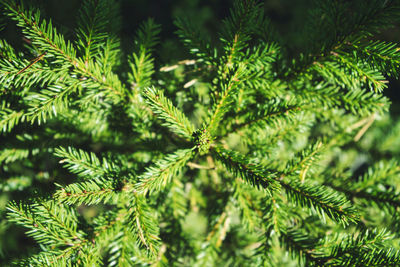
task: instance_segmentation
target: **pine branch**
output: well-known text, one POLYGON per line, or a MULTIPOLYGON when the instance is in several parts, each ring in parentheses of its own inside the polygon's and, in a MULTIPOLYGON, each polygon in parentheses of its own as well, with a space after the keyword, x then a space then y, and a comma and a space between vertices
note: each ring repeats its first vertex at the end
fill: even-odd
POLYGON ((26 233, 40 243, 49 246, 58 246, 56 247, 72 246, 77 242, 84 238, 84 234, 81 232, 77 232, 77 219, 75 213, 70 209, 65 206, 61 207, 50 203, 34 204, 29 206, 15 203, 11 203, 7 208, 9 212, 8 215, 10 220, 31 230, 26 233))
POLYGON ((386 209, 394 213, 397 207, 400 207, 400 194, 392 187, 385 184, 379 184, 374 187, 356 189, 354 190, 347 188, 344 186, 339 186, 331 185, 331 187, 338 191, 345 193, 348 197, 361 199, 365 202, 376 205, 382 209, 386 209), (386 188, 383 191, 382 187, 386 188))
POLYGON ((206 65, 211 65, 216 60, 217 56, 217 51, 212 49, 210 45, 209 38, 199 31, 199 28, 194 26, 187 18, 176 18, 173 23, 178 27, 177 34, 182 40, 184 44, 189 50, 193 54, 198 58, 198 61, 204 61, 206 65))
POLYGON ((275 64, 279 61, 280 53, 282 53, 281 49, 278 44, 274 43, 270 43, 266 44, 263 43, 253 48, 249 48, 245 50, 245 54, 243 60, 247 66, 248 72, 247 76, 243 81, 246 86, 252 89, 252 91, 246 93, 257 92, 262 92, 262 94, 266 96, 277 97, 283 94, 282 93, 276 92, 277 84, 281 84, 282 81, 278 80, 274 78, 275 68, 274 64, 275 64))
POLYGON ((37 85, 41 87, 44 87, 50 84, 64 84, 60 81, 68 81, 72 82, 69 76, 69 70, 68 66, 55 67, 45 63, 39 62, 38 57, 31 60, 30 62, 25 60, 21 60, 18 58, 13 58, 12 63, 8 62, 0 62, 1 69, 0 82, 6 85, 11 84, 8 86, 23 87, 25 86, 30 87, 37 85))
POLYGON ((66 186, 55 192, 53 197, 58 201, 62 203, 71 204, 81 204, 92 205, 102 203, 106 204, 109 203, 113 203, 114 204, 118 202, 120 195, 120 186, 117 182, 113 180, 113 177, 109 177, 105 178, 99 178, 88 180, 83 182, 73 183, 66 186))
POLYGON ((150 54, 144 49, 140 50, 139 54, 133 54, 132 58, 129 63, 132 71, 132 75, 130 72, 130 82, 132 86, 135 91, 141 91, 145 88, 151 85, 150 83, 152 74, 154 73, 154 68, 153 59, 150 54))
POLYGON ((118 4, 113 1, 99 0, 90 0, 88 1, 84 1, 79 11, 77 26, 77 39, 76 44, 80 51, 82 51, 84 61, 88 62, 98 55, 102 48, 105 39, 108 38, 112 39, 115 38, 110 33, 110 23, 112 24, 116 20, 118 4))
POLYGON ((277 194, 271 194, 264 197, 260 199, 260 204, 259 204, 262 208, 262 220, 261 225, 262 233, 257 240, 260 245, 256 248, 255 254, 261 258, 262 262, 266 262, 270 259, 272 251, 276 237, 280 236, 282 231, 286 232, 288 227, 288 218, 293 218, 293 214, 289 215, 288 208, 281 208, 285 206, 287 207, 281 197, 277 194))
POLYGON ((282 40, 272 37, 270 24, 265 14, 268 7, 255 0, 236 1, 215 38, 207 38, 196 24, 209 18, 201 16, 193 21, 182 19, 176 21, 179 36, 195 58, 182 60, 183 52, 175 49, 176 55, 163 55, 178 46, 173 39, 159 39, 160 26, 151 19, 141 25, 134 39, 133 50, 126 60, 117 33, 119 29, 118 2, 102 0, 88 0, 82 3, 73 41, 68 40, 37 8, 28 7, 25 0, 5 0, 0 3, 6 17, 11 18, 22 31, 21 50, 0 39, 0 123, 3 148, 0 149, 0 192, 0 218, 8 216, 0 226, 0 262, 26 257, 15 264, 34 266, 167 266, 176 264, 195 266, 236 265, 297 265, 318 266, 398 266, 400 255, 397 251, 400 202, 398 186, 400 171, 397 160, 379 162, 379 158, 396 158, 400 152, 397 145, 400 123, 386 115, 391 101, 380 93, 386 86, 385 76, 397 77, 400 64, 398 44, 375 40, 374 34, 400 20, 400 4, 398 0, 343 1, 315 0, 316 7, 309 18, 312 22, 302 35, 290 33, 282 40), (21 234, 9 230, 9 222, 25 227, 37 246, 23 245, 19 251, 14 244, 21 234), (178 63, 155 72, 154 66, 163 65, 165 60, 178 63), (32 203, 15 204, 14 199, 33 197, 32 203), (172 132, 170 137, 155 124, 156 119, 172 132), (377 162, 359 177, 355 176, 370 162, 377 162), (387 225, 394 234, 370 228, 387 225), (59 158, 70 174, 54 161, 54 155, 59 158), (4 201, 10 201, 7 216, 2 207, 4 201), (162 85, 165 91, 155 89, 152 85, 162 85), (97 153, 83 151, 80 147, 90 148, 97 153), (302 50, 296 60, 292 55, 302 50), (52 192, 54 181, 59 188, 52 192))
POLYGON ((281 232, 280 240, 281 240, 286 248, 292 255, 297 255, 299 262, 299 264, 303 265, 308 266, 315 264, 318 266, 318 262, 316 262, 313 256, 312 249, 316 244, 318 240, 311 238, 307 235, 298 230, 289 228, 281 232))
POLYGON ((366 93, 360 90, 355 91, 351 91, 344 95, 343 100, 344 108, 350 111, 355 114, 357 113, 361 115, 368 115, 376 112, 381 113, 387 111, 390 102, 387 98, 379 94, 375 94, 371 92, 366 93))
POLYGON ((360 80, 350 75, 336 62, 328 61, 322 62, 317 62, 313 65, 313 69, 328 82, 334 85, 338 85, 343 87, 347 87, 354 90, 360 88, 361 88, 360 80))
POLYGON ((1 60, 5 62, 12 63, 12 59, 17 57, 17 54, 14 48, 5 40, 0 40, 0 56, 1 60))
POLYGON ((372 68, 376 68, 390 76, 398 78, 398 69, 400 65, 400 49, 397 44, 378 40, 374 41, 369 41, 359 40, 361 41, 350 42, 346 43, 347 46, 343 47, 341 52, 340 50, 337 52, 347 53, 351 53, 347 49, 354 53, 357 60, 361 60, 372 68))
POLYGON ((22 111, 18 111, 10 109, 6 102, 2 102, 2 106, 0 110, 0 114, 1 118, 0 123, 0 127, 3 132, 10 132, 14 127, 20 123, 25 121, 26 117, 25 113, 22 111))
POLYGON ((63 64, 71 67, 81 75, 89 78, 98 86, 107 89, 110 97, 117 101, 125 94, 125 89, 117 76, 110 72, 104 75, 100 66, 92 62, 86 62, 76 57, 76 50, 70 42, 66 42, 63 36, 59 34, 53 26, 51 21, 47 23, 45 20, 41 20, 39 11, 26 10, 23 5, 12 1, 6 0, 4 4, 9 16, 13 19, 17 21, 18 25, 23 29, 23 33, 36 45, 47 51, 48 57, 54 56, 53 64, 63 64))
POLYGON ((245 127, 265 127, 266 123, 268 125, 276 126, 280 120, 285 120, 289 122, 294 120, 293 116, 303 109, 305 109, 308 107, 303 105, 301 106, 294 103, 281 101, 279 99, 275 99, 264 105, 257 105, 249 108, 250 112, 246 110, 246 114, 242 117, 244 122, 232 125, 232 133, 245 127))
POLYGON ((396 192, 396 189, 388 187, 390 188, 384 191, 382 190, 376 190, 372 191, 371 189, 361 190, 353 194, 352 195, 357 198, 361 198, 368 202, 373 202, 379 206, 377 207, 386 208, 393 211, 398 207, 400 207, 400 193, 396 192))
POLYGON ((351 58, 346 55, 340 54, 334 52, 332 57, 328 59, 330 61, 321 62, 322 65, 317 64, 314 66, 324 67, 325 70, 318 69, 319 73, 331 80, 335 81, 338 85, 345 86, 352 88, 358 88, 364 84, 376 92, 380 92, 387 87, 386 84, 387 82, 381 73, 374 67, 371 68, 368 64, 362 62, 358 62, 351 58), (336 62, 341 65, 336 66, 334 62, 336 62), (338 69, 342 69, 341 73, 338 69))
POLYGON ((72 265, 72 262, 70 258, 66 258, 62 257, 60 258, 56 256, 54 252, 49 252, 45 251, 47 252, 41 252, 38 254, 32 256, 27 259, 16 262, 21 266, 32 266, 49 267, 70 266, 72 265))
POLYGON ((261 17, 260 14, 261 6, 254 1, 250 0, 251 1, 234 1, 233 7, 230 11, 230 16, 223 21, 223 26, 220 38, 224 46, 225 54, 226 58, 222 59, 225 61, 225 70, 229 69, 236 60, 241 54, 241 51, 248 46, 249 40, 251 39, 250 34, 253 33, 254 29, 255 22, 261 17))
POLYGON ((193 149, 181 149, 155 162, 152 166, 148 167, 144 173, 138 177, 138 182, 134 186, 137 191, 141 193, 146 194, 149 190, 151 194, 151 192, 158 191, 162 190, 170 182, 172 178, 176 177, 180 172, 193 155, 193 149))
POLYGON ((3 5, 5 6, 8 16, 15 20, 22 29, 27 38, 31 39, 32 43, 41 47, 50 54, 54 54, 55 58, 55 63, 71 64, 76 56, 76 52, 71 43, 65 41, 64 37, 55 30, 51 22, 41 21, 39 11, 34 12, 31 10, 26 10, 22 2, 10 1, 3 1, 3 5))
POLYGON ((243 182, 237 179, 234 184, 234 191, 233 198, 237 201, 236 205, 240 208, 241 221, 247 230, 251 232, 255 231, 260 224, 260 218, 261 211, 257 205, 257 199, 254 198, 250 187, 245 185, 243 182))
POLYGON ((48 86, 45 90, 41 90, 40 93, 31 93, 24 99, 29 102, 31 106, 27 111, 26 115, 28 120, 33 124, 36 120, 39 125, 43 122, 44 124, 48 118, 56 117, 58 113, 65 112, 69 105, 68 96, 72 94, 78 90, 79 82, 75 82, 72 84, 59 84, 51 86, 48 86))
MULTIPOLYGON (((6 41, 0 39, 0 49, 4 51, 0 55, 0 81, 4 86, 4 91, 11 90, 10 86, 21 87, 25 86, 30 87, 34 85, 45 86, 45 85, 68 79, 68 66, 57 66, 42 62, 46 61, 47 51, 38 55, 39 51, 35 51, 35 57, 29 61, 22 58, 14 50, 6 41)), ((19 92, 19 94, 24 95, 26 90, 19 92)))
POLYGON ((154 88, 148 88, 144 95, 153 112, 157 114, 162 119, 166 122, 162 125, 169 127, 168 128, 172 131, 181 137, 191 141, 192 135, 195 131, 195 127, 183 113, 175 107, 169 99, 164 96, 163 92, 154 88))
POLYGON ((120 207, 120 209, 104 212, 95 218, 93 223, 94 225, 94 230, 91 236, 91 244, 87 247, 92 257, 96 257, 98 262, 94 265, 98 265, 105 261, 105 257, 104 250, 114 241, 116 236, 123 230, 123 224, 124 220, 127 215, 126 209, 120 207))
POLYGON ((83 178, 88 178, 99 177, 107 173, 111 173, 120 169, 112 162, 108 162, 104 157, 101 161, 92 151, 90 154, 82 150, 78 150, 72 147, 65 148, 61 147, 55 150, 54 155, 63 158, 59 163, 64 163, 67 168, 73 173, 77 174, 83 178))
POLYGON ((233 73, 229 75, 229 79, 227 83, 221 83, 220 88, 221 86, 221 92, 220 96, 219 101, 214 104, 214 108, 213 113, 210 118, 208 123, 207 130, 213 136, 218 129, 218 125, 223 118, 224 114, 228 112, 231 107, 231 104, 234 100, 234 98, 238 91, 239 85, 242 81, 242 77, 245 73, 246 69, 245 70, 245 65, 239 65, 233 72, 233 73))
POLYGON ((390 162, 381 161, 370 167, 366 173, 356 181, 350 179, 346 179, 340 182, 334 181, 326 183, 337 190, 344 193, 349 197, 363 199, 365 202, 375 204, 379 207, 388 209, 393 211, 400 206, 400 196, 395 187, 389 184, 398 177, 400 173, 400 168, 395 160, 388 161, 390 162))
POLYGON ((358 222, 357 212, 350 202, 341 194, 326 187, 311 184, 307 182, 303 183, 300 183, 296 181, 289 181, 281 180, 280 184, 286 191, 287 196, 289 200, 298 205, 308 208, 322 216, 322 219, 325 220, 325 215, 336 221, 345 225, 349 224, 351 222, 358 222))
POLYGON ((382 2, 378 0, 367 1, 355 1, 353 7, 350 7, 350 3, 342 2, 330 1, 317 1, 320 8, 316 13, 319 19, 314 19, 310 20, 316 25, 312 25, 313 29, 318 28, 323 29, 324 33, 316 32, 316 38, 312 38, 312 43, 320 44, 319 51, 315 54, 302 60, 294 61, 296 63, 286 71, 285 75, 290 81, 297 77, 301 77, 316 63, 323 61, 333 53, 340 49, 349 41, 356 40, 363 37, 372 35, 384 28, 389 27, 397 21, 400 13, 400 7, 397 0, 390 0, 382 2), (352 12, 355 6, 363 12, 352 12), (351 16, 348 12, 351 12, 351 16))
POLYGON ((400 173, 400 166, 397 160, 393 159, 389 161, 381 161, 377 162, 367 170, 367 172, 361 177, 360 177, 358 182, 351 186, 352 189, 357 190, 365 189, 371 186, 378 184, 390 183, 399 177, 400 173))
POLYGON ((349 235, 342 237, 335 237, 332 239, 327 238, 321 246, 316 247, 315 254, 323 265, 329 264, 335 266, 357 266, 361 265, 372 266, 378 266, 381 264, 396 265, 400 260, 400 255, 391 248, 388 249, 383 246, 386 239, 390 239, 390 235, 384 230, 380 231, 375 230, 366 230, 354 235, 349 235))
MULTIPOLYGON (((104 43, 102 47, 101 53, 96 55, 95 59, 101 69, 102 73, 111 73, 118 68, 121 63, 120 54, 121 56, 121 50, 120 41, 118 37, 113 34, 109 33, 107 38, 104 43)), ((119 86, 119 79, 117 75, 113 75, 109 78, 114 79, 115 86, 119 86)), ((116 20, 115 16, 112 21, 116 20)), ((114 8, 118 6, 114 4, 114 8)))
POLYGON ((135 195, 135 198, 132 202, 129 209, 130 213, 128 214, 129 218, 129 226, 131 231, 135 233, 137 239, 137 243, 141 246, 146 248, 151 259, 156 256, 159 248, 159 229, 157 225, 157 219, 153 210, 147 205, 143 196, 135 195))
POLYGON ((399 21, 400 7, 400 3, 396 0, 389 0, 384 2, 377 0, 374 0, 366 2, 362 1, 357 2, 362 4, 363 9, 365 10, 364 14, 359 14, 361 15, 355 17, 356 22, 355 27, 352 32, 355 35, 362 35, 366 36, 378 33, 384 29, 392 26, 399 21))
POLYGON ((307 173, 312 172, 313 168, 311 167, 318 158, 324 151, 327 147, 321 141, 317 141, 316 143, 311 145, 297 154, 292 162, 288 163, 283 172, 287 175, 292 175, 297 172, 299 173, 300 181, 304 183, 307 173))
MULTIPOLYGON (((301 184, 296 181, 288 182, 281 178, 286 174, 277 172, 280 174, 273 178, 280 183, 281 186, 286 189, 286 191, 290 200, 299 205, 305 207, 310 208, 314 211, 316 211, 323 216, 326 214, 331 218, 339 222, 346 224, 350 221, 357 221, 357 217, 354 209, 350 204, 347 199, 331 190, 313 185, 307 184, 301 184)), ((309 155, 305 154, 299 159, 299 163, 292 166, 294 170, 309 160, 312 160, 314 154, 317 150, 311 149, 309 155)), ((303 170, 308 170, 309 166, 308 167, 303 170)), ((289 168, 289 173, 292 171, 289 168)))
POLYGON ((136 37, 135 43, 137 52, 133 53, 132 58, 130 58, 129 63, 132 73, 129 73, 129 82, 133 85, 134 93, 141 92, 145 88, 151 86, 151 77, 154 72, 154 65, 153 61, 152 54, 154 47, 158 44, 159 40, 158 35, 160 32, 160 25, 156 24, 153 19, 149 19, 140 27, 136 37))
POLYGON ((272 170, 269 170, 250 161, 242 155, 233 151, 227 150, 220 147, 216 147, 213 151, 214 156, 231 172, 236 176, 240 177, 247 182, 253 186, 259 189, 260 187, 266 189, 267 191, 272 190, 278 188, 277 180, 279 180, 280 173, 272 170))
POLYGON ((383 113, 387 111, 390 103, 389 99, 380 94, 372 92, 366 92, 363 90, 351 90, 346 93, 340 93, 341 89, 335 86, 331 86, 328 84, 323 83, 321 84, 313 85, 312 89, 307 87, 301 88, 295 91, 295 97, 303 100, 311 105, 316 107, 337 108, 342 108, 354 114, 357 114, 361 116, 367 116, 376 113, 383 113))
POLYGON ((108 261, 109 266, 115 266, 128 267, 137 264, 151 264, 152 260, 147 257, 140 249, 138 245, 137 245, 135 241, 137 237, 135 236, 135 232, 131 232, 129 228, 123 230, 114 237, 114 241, 109 245, 110 252, 109 250, 110 257, 108 261))
POLYGON ((155 22, 154 20, 150 18, 150 19, 146 20, 139 28, 137 32, 135 40, 135 44, 137 51, 138 52, 142 50, 146 51, 147 53, 152 52, 154 48, 159 42, 159 38, 158 36, 161 30, 160 25, 156 23, 155 22))
POLYGON ((20 160, 29 157, 30 153, 30 150, 28 149, 14 149, 16 148, 9 149, 5 148, 7 149, 0 150, 0 166, 4 164, 6 164, 20 160))

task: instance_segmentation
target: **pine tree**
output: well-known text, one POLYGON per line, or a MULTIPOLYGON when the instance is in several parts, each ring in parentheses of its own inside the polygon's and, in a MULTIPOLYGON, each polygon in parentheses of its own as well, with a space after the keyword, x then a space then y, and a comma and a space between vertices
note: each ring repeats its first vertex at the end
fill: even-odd
POLYGON ((227 18, 222 21, 218 34, 210 37, 189 18, 175 18, 177 33, 188 53, 186 59, 176 58, 164 63, 159 55, 161 26, 151 18, 141 24, 128 53, 122 47, 118 33, 120 26, 118 2, 107 0, 82 0, 73 36, 58 27, 36 7, 24 1, 1 0, 2 13, 6 16, 3 27, 15 22, 23 35, 27 45, 17 50, 5 40, 0 40, 0 124, 1 132, 0 163, 0 203, 8 202, 5 207, 0 206, 0 250, 6 265, 29 266, 219 266, 400 266, 400 157, 400 121, 389 115, 390 100, 383 95, 388 79, 398 79, 400 64, 400 45, 380 40, 379 33, 400 21, 400 0, 343 1, 314 0, 302 33, 305 44, 294 54, 264 13, 263 4, 253 0, 236 0, 227 18), (17 256, 12 254, 6 244, 19 233, 10 233, 12 229, 25 230, 29 241, 17 256))

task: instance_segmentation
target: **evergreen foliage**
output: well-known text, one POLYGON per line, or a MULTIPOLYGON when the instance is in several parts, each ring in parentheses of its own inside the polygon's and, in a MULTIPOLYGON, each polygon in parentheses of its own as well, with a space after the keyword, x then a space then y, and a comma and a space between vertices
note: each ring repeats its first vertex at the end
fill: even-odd
POLYGON ((294 56, 285 37, 279 36, 264 12, 264 4, 254 0, 235 0, 228 17, 221 22, 219 34, 210 38, 188 18, 176 18, 177 35, 187 50, 186 58, 173 58, 166 62, 162 60, 161 26, 150 18, 140 25, 128 52, 122 45, 118 34, 121 26, 118 1, 111 0, 86 0, 81 3, 74 34, 71 39, 36 7, 23 0, 1 0, 1 7, 5 22, 0 21, 0 29, 15 22, 28 44, 17 50, 5 40, 0 40, 0 191, 0 258, 5 266, 160 266, 400 266, 400 121, 388 113, 391 102, 384 94, 390 79, 399 78, 400 45, 379 39, 379 33, 400 21, 400 0, 345 1, 314 0, 303 32, 305 43, 294 56), (6 234, 12 229, 25 229, 29 244, 16 257, 5 239, 20 238, 18 233, 6 234))

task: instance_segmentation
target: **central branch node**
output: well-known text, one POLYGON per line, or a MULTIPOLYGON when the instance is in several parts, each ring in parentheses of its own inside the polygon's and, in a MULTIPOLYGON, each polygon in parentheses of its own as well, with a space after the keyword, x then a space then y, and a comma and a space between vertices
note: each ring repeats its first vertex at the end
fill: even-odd
POLYGON ((208 153, 212 142, 212 137, 209 132, 205 129, 204 128, 195 131, 192 136, 193 136, 193 140, 200 154, 200 155, 204 155, 208 153))

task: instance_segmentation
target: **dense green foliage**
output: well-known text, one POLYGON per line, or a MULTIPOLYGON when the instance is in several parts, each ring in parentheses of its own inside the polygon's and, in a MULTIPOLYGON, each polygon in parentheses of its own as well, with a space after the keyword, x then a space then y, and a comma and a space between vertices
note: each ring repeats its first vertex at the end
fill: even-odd
POLYGON ((278 34, 265 14, 263 4, 253 0, 235 0, 228 17, 223 20, 217 34, 209 36, 189 18, 181 17, 175 19, 176 32, 187 50, 165 62, 162 54, 174 50, 162 43, 159 35, 163 28, 151 18, 140 25, 128 54, 122 47, 118 32, 121 27, 118 2, 111 0, 83 0, 72 36, 59 28, 36 7, 23 1, 1 0, 4 26, 15 23, 24 35, 24 47, 16 49, 5 40, 0 40, 0 175, 0 250, 4 265, 33 266, 382 266, 400 266, 400 121, 389 115, 390 100, 383 95, 388 79, 399 78, 400 45, 378 39, 380 32, 400 22, 400 0, 377 1, 314 0, 298 48, 290 47, 288 40, 278 34), (21 229, 25 229, 27 237, 19 250, 11 248, 21 229))

